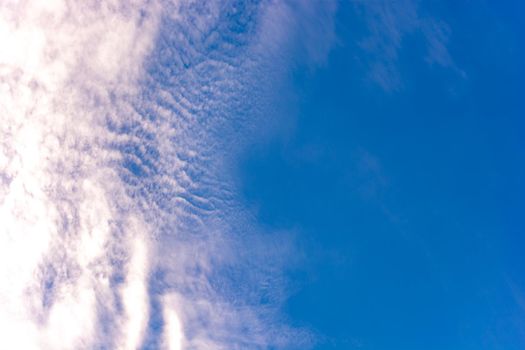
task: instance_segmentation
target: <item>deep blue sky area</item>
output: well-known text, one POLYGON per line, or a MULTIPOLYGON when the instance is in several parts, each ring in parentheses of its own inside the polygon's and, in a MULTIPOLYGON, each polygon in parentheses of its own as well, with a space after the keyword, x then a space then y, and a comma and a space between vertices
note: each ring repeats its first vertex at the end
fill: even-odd
POLYGON ((448 28, 446 45, 451 61, 443 65, 428 59, 428 41, 421 30, 415 29, 405 33, 395 56, 390 58, 380 50, 367 50, 362 43, 371 30, 365 12, 352 2, 340 2, 335 19, 336 41, 325 61, 316 67, 298 64, 290 71, 289 93, 294 95, 294 115, 282 115, 284 125, 294 126, 250 146, 239 168, 242 195, 261 225, 271 230, 287 230, 294 233, 305 256, 303 266, 289 273, 296 285, 284 309, 293 325, 307 327, 318 334, 316 349, 435 350, 525 349, 525 70, 525 31, 522 23, 525 7, 521 1, 427 1, 419 3, 419 17, 437 19, 448 28), (390 66, 399 79, 387 88, 370 77, 370 65, 378 60, 390 66))

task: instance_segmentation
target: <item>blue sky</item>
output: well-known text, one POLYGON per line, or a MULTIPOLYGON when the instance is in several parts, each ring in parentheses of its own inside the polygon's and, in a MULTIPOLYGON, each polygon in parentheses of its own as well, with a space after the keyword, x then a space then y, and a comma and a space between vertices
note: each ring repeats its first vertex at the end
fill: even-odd
POLYGON ((243 202, 254 211, 259 224, 270 230, 289 230, 294 232, 305 261, 290 274, 294 287, 284 309, 294 324, 313 328, 320 336, 316 349, 523 349, 525 345, 525 257, 523 253, 525 225, 525 100, 523 94, 524 28, 519 19, 525 9, 520 1, 488 2, 428 1, 372 2, 344 2, 339 2, 333 21, 335 41, 325 59, 314 66, 300 59, 289 71, 287 110, 279 115, 283 123, 276 133, 252 144, 243 154, 238 170, 243 202))
POLYGON ((524 5, 520 1, 318 0, 51 0, 0 1, 0 349, 79 349, 256 350, 268 349, 457 350, 525 349, 525 225, 524 77, 524 5))

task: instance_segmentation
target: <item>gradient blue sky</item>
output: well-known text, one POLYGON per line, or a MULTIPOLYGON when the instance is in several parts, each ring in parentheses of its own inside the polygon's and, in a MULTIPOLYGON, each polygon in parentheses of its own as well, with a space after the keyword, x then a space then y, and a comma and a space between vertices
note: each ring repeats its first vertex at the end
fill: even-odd
MULTIPOLYGON (((292 292, 284 308, 293 325, 309 327, 319 335, 316 349, 434 350, 525 349, 525 95, 523 1, 436 1, 356 2, 340 1, 333 19, 333 40, 329 53, 314 65, 301 58, 301 42, 281 95, 285 96, 274 133, 250 144, 238 166, 238 182, 245 205, 252 209, 259 224, 268 229, 294 232, 303 257, 300 267, 290 272, 292 292)), ((308 29, 320 24, 306 19, 308 29)), ((325 40, 310 36, 306 41, 325 40)))

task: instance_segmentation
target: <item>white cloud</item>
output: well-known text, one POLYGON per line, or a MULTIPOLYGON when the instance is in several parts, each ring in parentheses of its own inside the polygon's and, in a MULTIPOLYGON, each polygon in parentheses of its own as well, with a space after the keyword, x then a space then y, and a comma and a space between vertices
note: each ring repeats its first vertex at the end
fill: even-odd
MULTIPOLYGON (((0 348, 49 349, 90 349, 98 346, 134 350, 143 344, 174 349, 244 349, 291 345, 306 347, 309 340, 306 335, 283 325, 274 312, 282 300, 282 269, 286 262, 286 238, 275 244, 275 237, 262 238, 237 202, 227 167, 228 156, 238 151, 233 129, 255 128, 259 123, 248 119, 251 113, 262 115, 264 110, 250 104, 252 100, 263 105, 271 100, 261 92, 272 90, 272 82, 285 68, 271 70, 287 59, 280 56, 290 41, 286 18, 294 14, 286 5, 269 2, 237 9, 222 2, 171 1, 36 1, 0 1, 0 279, 0 328, 5 336, 0 338, 0 348), (277 32, 272 27, 272 18, 283 19, 277 32), (245 33, 235 30, 239 22, 246 27, 245 33)), ((306 46, 314 62, 323 61, 328 47, 306 46)), ((299 31, 298 21, 290 20, 289 27, 299 31)))
POLYGON ((147 281, 147 231, 140 214, 126 195, 117 173, 108 166, 108 160, 119 157, 118 153, 105 149, 104 143, 108 143, 112 136, 105 130, 103 114, 113 109, 107 102, 97 105, 94 100, 103 101, 109 93, 119 94, 134 91, 142 61, 154 37, 155 16, 139 20, 139 10, 152 11, 138 3, 113 3, 53 1, 3 2, 0 6, 0 77, 1 81, 0 148, 1 201, 0 208, 1 271, 0 284, 0 326, 4 335, 0 339, 1 348, 52 349, 91 348, 97 344, 110 344, 119 332, 124 332, 121 348, 135 349, 147 323, 148 304, 144 286, 147 281), (118 273, 124 273, 121 296, 116 297, 111 279, 118 273), (117 299, 121 297, 124 311, 118 312, 117 299), (118 206, 131 206, 124 215, 118 206), (103 330, 106 317, 110 331, 103 330), (123 329, 110 329, 121 324, 123 329))

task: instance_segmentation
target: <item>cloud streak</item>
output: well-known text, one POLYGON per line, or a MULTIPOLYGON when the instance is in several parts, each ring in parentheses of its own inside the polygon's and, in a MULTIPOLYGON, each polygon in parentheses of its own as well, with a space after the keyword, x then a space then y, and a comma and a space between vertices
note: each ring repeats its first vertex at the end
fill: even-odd
POLYGON ((365 20, 370 34, 360 43, 363 49, 374 56, 369 69, 369 78, 387 91, 395 91, 400 89, 403 85, 401 76, 398 67, 399 54, 407 37, 414 34, 422 34, 427 51, 424 60, 430 65, 437 65, 447 68, 451 68, 465 75, 456 67, 448 49, 448 43, 451 34, 450 29, 446 22, 424 15, 421 10, 418 1, 411 0, 393 1, 365 1, 356 3, 355 7, 365 20))

